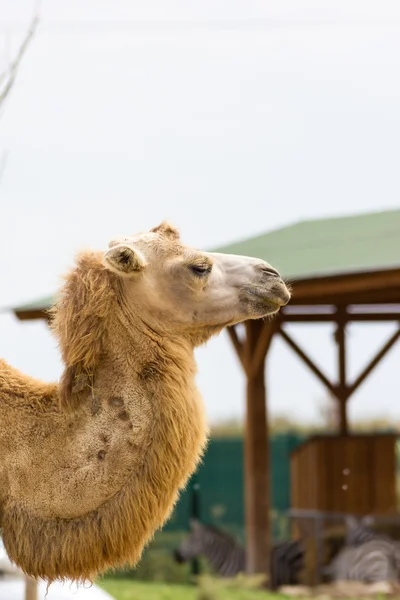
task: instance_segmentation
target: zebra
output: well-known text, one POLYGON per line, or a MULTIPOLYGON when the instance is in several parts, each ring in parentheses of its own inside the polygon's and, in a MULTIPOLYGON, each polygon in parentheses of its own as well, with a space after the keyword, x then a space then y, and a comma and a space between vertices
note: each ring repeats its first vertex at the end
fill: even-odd
POLYGON ((366 542, 373 540, 383 540, 390 541, 389 536, 376 532, 371 529, 371 525, 375 522, 374 518, 370 516, 366 516, 360 519, 354 517, 350 515, 346 517, 346 546, 358 546, 366 542))
POLYGON ((373 517, 365 517, 358 519, 349 515, 346 519, 347 530, 346 535, 346 544, 339 552, 328 567, 323 572, 335 581, 344 580, 360 581, 366 583, 370 583, 382 581, 397 581, 400 568, 400 547, 399 542, 392 540, 389 536, 373 531, 370 527, 374 522, 373 517))
POLYGON ((271 550, 271 585, 272 589, 276 589, 284 585, 295 585, 299 583, 299 574, 305 565, 305 551, 302 542, 298 540, 289 540, 274 545, 271 550))
POLYGON ((245 552, 244 548, 240 546, 232 536, 210 525, 205 525, 196 519, 190 520, 190 533, 177 550, 175 550, 175 558, 178 562, 182 563, 202 555, 206 557, 214 571, 223 577, 231 577, 245 570, 245 552))
POLYGON ((357 546, 346 546, 342 548, 330 564, 324 571, 333 581, 359 581, 365 583, 373 583, 385 581, 393 582, 398 580, 398 570, 395 544, 389 541, 382 539, 372 539, 357 546))
MULTIPOLYGON (((190 524, 190 534, 174 553, 176 561, 182 563, 202 555, 207 559, 215 572, 222 577, 233 577, 238 574, 245 571, 246 562, 245 549, 237 543, 232 536, 211 525, 206 525, 193 518, 190 524)), ((271 587, 275 589, 283 585, 292 585, 298 583, 297 577, 304 564, 304 550, 300 541, 288 541, 273 546, 271 553, 271 587)))

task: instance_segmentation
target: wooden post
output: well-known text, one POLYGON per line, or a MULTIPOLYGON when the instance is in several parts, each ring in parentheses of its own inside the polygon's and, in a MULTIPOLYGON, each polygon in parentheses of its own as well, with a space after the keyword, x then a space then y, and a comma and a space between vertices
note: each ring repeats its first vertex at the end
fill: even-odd
MULTIPOLYGON (((249 369, 247 384, 247 401, 245 447, 245 510, 246 532, 246 571, 250 574, 262 573, 267 575, 270 571, 269 552, 270 531, 269 522, 270 499, 269 480, 269 447, 264 370, 265 364, 265 356, 269 344, 264 343, 265 351, 263 359, 255 370, 249 369)), ((257 321, 248 321, 246 325, 246 340, 245 345, 246 363, 250 366, 259 343, 261 333, 266 334, 262 327, 271 327, 270 323, 257 321)), ((271 328, 270 339, 274 333, 271 328)))
POLYGON ((25 579, 26 583, 25 590, 25 600, 38 600, 38 585, 36 581, 30 577, 26 576, 25 579))
POLYGON ((342 435, 348 435, 349 431, 348 425, 347 404, 347 399, 345 398, 340 398, 339 400, 338 398, 339 406, 339 430, 342 435))
POLYGON ((340 433, 344 435, 348 435, 348 423, 347 406, 348 392, 346 366, 346 315, 347 313, 346 308, 338 307, 337 312, 337 320, 336 339, 338 350, 338 384, 336 393, 339 403, 339 425, 340 433))

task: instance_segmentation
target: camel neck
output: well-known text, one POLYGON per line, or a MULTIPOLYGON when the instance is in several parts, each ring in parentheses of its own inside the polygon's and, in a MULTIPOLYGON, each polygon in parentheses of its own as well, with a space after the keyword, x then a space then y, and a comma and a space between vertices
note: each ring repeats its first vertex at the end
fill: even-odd
POLYGON ((141 320, 132 318, 126 318, 124 314, 118 314, 113 317, 111 325, 112 335, 106 344, 105 353, 109 360, 119 362, 126 361, 125 369, 134 371, 140 375, 147 372, 164 370, 171 363, 181 371, 186 376, 194 376, 196 369, 194 354, 194 348, 190 341, 180 336, 163 335, 153 329, 141 320))

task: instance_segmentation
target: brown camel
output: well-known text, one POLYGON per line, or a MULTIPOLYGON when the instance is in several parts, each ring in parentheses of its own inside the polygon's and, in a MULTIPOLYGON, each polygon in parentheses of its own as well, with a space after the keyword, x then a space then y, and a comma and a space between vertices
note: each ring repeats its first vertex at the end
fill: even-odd
POLYGON ((289 292, 278 273, 265 262, 252 258, 200 252, 182 245, 177 231, 165 222, 151 231, 111 242, 106 253, 86 252, 78 256, 76 266, 67 276, 52 315, 52 328, 58 339, 65 368, 59 384, 46 384, 23 374, 0 360, 0 450, 2 458, 0 473, 0 512, 4 543, 10 558, 30 576, 51 581, 57 579, 90 580, 107 569, 138 562, 145 544, 170 515, 179 493, 198 464, 205 447, 207 434, 203 404, 195 383, 194 348, 228 325, 273 314, 290 299, 289 292))

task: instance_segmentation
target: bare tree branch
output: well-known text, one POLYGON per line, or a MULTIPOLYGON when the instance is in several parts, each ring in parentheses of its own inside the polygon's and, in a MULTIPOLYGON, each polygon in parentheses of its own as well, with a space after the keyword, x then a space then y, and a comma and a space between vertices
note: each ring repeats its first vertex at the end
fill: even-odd
POLYGON ((0 75, 0 109, 9 94, 14 84, 21 61, 34 35, 39 19, 36 13, 32 20, 24 39, 14 60, 10 64, 8 68, 0 75))
MULTIPOLYGON (((2 117, 4 104, 15 82, 19 67, 25 53, 35 33, 39 20, 38 14, 41 0, 35 0, 35 9, 34 14, 24 38, 14 59, 15 60, 10 61, 4 72, 0 73, 0 118, 2 117)), ((8 150, 2 150, 0 157, 0 187, 3 178, 7 163, 8 155, 8 150)), ((9 42, 9 38, 6 34, 5 46, 6 50, 6 54, 8 54, 9 42)))

